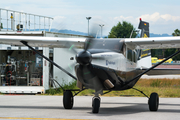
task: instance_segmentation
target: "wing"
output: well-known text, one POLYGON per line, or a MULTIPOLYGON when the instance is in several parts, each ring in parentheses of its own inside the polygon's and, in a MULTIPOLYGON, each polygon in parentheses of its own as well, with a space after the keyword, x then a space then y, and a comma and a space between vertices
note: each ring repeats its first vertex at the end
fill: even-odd
MULTIPOLYGON (((86 38, 67 38, 49 37, 39 37, 21 36, 8 36, 0 35, 0 44, 7 44, 17 46, 25 46, 19 41, 24 41, 28 42, 29 45, 33 47, 65 47, 68 42, 69 42, 75 46, 78 47, 84 47, 84 45, 86 38)), ((180 46, 180 37, 158 37, 154 38, 134 38, 126 39, 124 40, 126 45, 131 48, 134 49, 154 49, 171 48, 179 48, 180 46)))
MULTIPOLYGON (((162 37, 142 38, 126 39, 124 40, 126 45, 130 48, 133 49, 159 49, 176 48, 180 48, 180 36, 175 36, 177 37, 162 37)), ((180 74, 180 69, 175 69, 171 68, 167 69, 166 67, 166 69, 162 68, 163 69, 157 68, 155 68, 146 73, 148 75, 167 75, 172 74, 170 75, 176 74, 180 74)), ((143 69, 144 71, 148 69, 143 69)))
POLYGON ((175 48, 180 48, 180 36, 175 36, 177 37, 156 37, 152 38, 154 37, 150 38, 136 38, 126 39, 124 40, 126 45, 131 48, 134 49, 160 49, 175 48))
POLYGON ((35 47, 64 47, 68 46, 66 44, 70 43, 75 46, 78 47, 84 47, 84 45, 86 38, 67 38, 51 37, 38 37, 22 36, 8 36, 0 35, 0 44, 6 44, 16 46, 25 46, 20 42, 22 41, 26 41, 30 46, 35 47))

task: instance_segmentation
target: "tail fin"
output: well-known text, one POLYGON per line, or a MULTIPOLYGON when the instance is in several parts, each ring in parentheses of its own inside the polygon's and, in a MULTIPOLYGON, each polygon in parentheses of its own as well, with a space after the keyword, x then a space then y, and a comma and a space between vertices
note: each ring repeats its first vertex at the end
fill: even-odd
POLYGON ((141 37, 147 38, 148 36, 149 38, 149 23, 141 20, 141 19, 140 17, 140 21, 138 29, 141 29, 141 37))
MULTIPOLYGON (((140 57, 139 61, 138 62, 138 66, 141 67, 146 68, 150 68, 152 66, 151 59, 151 50, 149 49, 144 49, 139 53, 141 53, 139 57, 140 57)), ((141 19, 140 17, 140 21, 138 29, 141 29, 141 36, 142 38, 146 38, 149 37, 149 23, 141 20, 141 19)))

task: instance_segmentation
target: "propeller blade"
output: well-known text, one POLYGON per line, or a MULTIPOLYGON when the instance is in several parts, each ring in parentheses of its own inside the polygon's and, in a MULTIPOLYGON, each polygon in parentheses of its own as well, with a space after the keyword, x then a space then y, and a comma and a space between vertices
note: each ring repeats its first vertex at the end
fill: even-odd
POLYGON ((97 36, 98 36, 100 32, 99 33, 100 29, 99 24, 93 23, 93 25, 91 25, 90 34, 89 32, 89 37, 93 38, 97 38, 97 36))
POLYGON ((67 64, 67 67, 65 67, 65 70, 69 71, 73 71, 76 64, 76 62, 74 62, 70 64, 67 64))
POLYGON ((90 47, 91 46, 93 45, 93 38, 88 38, 87 40, 86 38, 85 46, 84 50, 87 51, 90 47))
POLYGON ((99 25, 97 24, 93 24, 91 27, 90 34, 89 32, 89 37, 86 41, 86 42, 84 50, 87 51, 90 47, 91 46, 93 45, 93 41, 95 41, 93 39, 97 37, 99 29, 99 25))
POLYGON ((70 42, 67 42, 65 45, 66 48, 68 48, 67 51, 71 52, 76 55, 78 52, 75 46, 73 46, 75 45, 70 43, 70 42))

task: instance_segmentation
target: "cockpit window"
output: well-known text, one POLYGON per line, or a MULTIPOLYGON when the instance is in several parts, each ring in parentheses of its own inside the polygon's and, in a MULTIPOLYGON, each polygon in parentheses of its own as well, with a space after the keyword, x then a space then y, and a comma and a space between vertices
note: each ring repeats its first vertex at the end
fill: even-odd
POLYGON ((136 63, 137 61, 137 54, 135 50, 130 50, 132 49, 127 48, 127 58, 128 60, 133 62, 136 63))
POLYGON ((122 52, 123 48, 122 50, 123 46, 123 41, 120 41, 120 39, 115 40, 107 39, 108 40, 103 39, 101 40, 91 40, 91 42, 86 42, 86 44, 89 44, 89 49, 98 49, 111 50, 117 52, 122 52))

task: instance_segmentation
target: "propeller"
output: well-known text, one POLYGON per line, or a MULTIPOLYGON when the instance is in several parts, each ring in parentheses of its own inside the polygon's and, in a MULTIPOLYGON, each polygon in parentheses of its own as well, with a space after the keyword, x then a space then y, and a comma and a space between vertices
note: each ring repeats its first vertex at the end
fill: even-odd
MULTIPOLYGON (((93 68, 91 63, 93 58, 91 54, 88 50, 92 45, 93 47, 93 40, 95 37, 97 33, 97 31, 99 27, 98 25, 92 25, 89 36, 86 40, 85 45, 83 50, 79 52, 72 43, 68 42, 65 44, 65 48, 69 48, 68 49, 64 49, 69 52, 70 52, 75 55, 76 60, 77 64, 78 62, 80 67, 79 69, 84 80, 85 79, 87 81, 91 81, 90 79, 94 78, 97 75, 93 72, 93 68)), ((72 62, 74 63, 68 65, 68 68, 65 68, 65 70, 64 69, 59 67, 61 70, 65 71, 66 74, 70 76, 70 77, 74 76, 67 71, 72 70, 76 63, 72 62)), ((74 77, 73 77, 74 79, 76 78, 74 77)), ((96 57, 95 59, 97 59, 96 57)))
MULTIPOLYGON (((98 56, 94 55, 94 57, 89 51, 89 49, 95 45, 96 45, 96 40, 94 39, 96 35, 97 27, 92 27, 91 31, 89 35, 90 35, 86 40, 84 47, 84 49, 82 51, 78 52, 77 48, 74 47, 74 45, 68 42, 65 46, 68 48, 67 51, 72 52, 75 56, 76 62, 80 64, 79 65, 77 72, 78 72, 77 75, 79 79, 82 78, 84 83, 82 83, 86 86, 91 87, 89 88, 94 88, 97 93, 97 91, 101 91, 103 90, 103 86, 98 76, 95 72, 92 64, 91 63, 93 59, 95 60, 99 59, 100 60, 104 59, 107 57, 98 56)), ((72 69, 75 65, 75 63, 70 64, 72 65, 68 65, 68 68, 72 70, 72 69)))
MULTIPOLYGON (((92 56, 90 52, 87 50, 93 46, 94 42, 94 38, 97 30, 95 29, 97 28, 93 27, 92 28, 90 32, 89 36, 86 40, 85 43, 84 48, 83 50, 79 52, 76 47, 72 43, 68 42, 65 44, 65 48, 67 48, 66 51, 70 52, 75 55, 76 62, 75 64, 73 61, 72 64, 68 64, 68 67, 64 69, 68 70, 66 71, 72 70, 75 65, 77 63, 79 63, 79 67, 78 72, 79 72, 81 77, 85 83, 83 83, 91 86, 89 86, 90 88, 94 87, 96 91, 99 91, 99 89, 102 89, 102 85, 100 84, 100 80, 98 80, 98 78, 96 74, 93 70, 93 67, 91 63, 93 58, 92 56)), ((100 58, 96 57, 93 59, 98 59, 100 58)))

